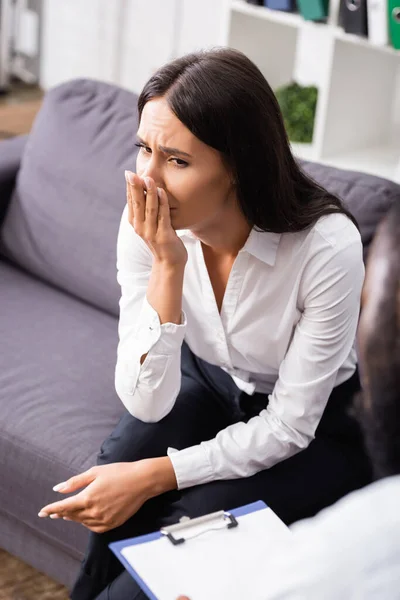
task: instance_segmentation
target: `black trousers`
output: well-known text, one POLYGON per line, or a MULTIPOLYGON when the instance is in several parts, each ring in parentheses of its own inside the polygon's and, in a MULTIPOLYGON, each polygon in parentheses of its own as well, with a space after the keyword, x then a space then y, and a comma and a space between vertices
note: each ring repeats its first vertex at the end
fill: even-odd
MULTIPOLYGON (((288 524, 315 514, 349 492, 371 482, 371 470, 364 449, 361 433, 349 410, 353 396, 360 388, 358 371, 350 379, 333 390, 313 440, 307 449, 284 461, 249 478, 213 482, 180 491, 175 490, 148 501, 137 513, 121 526, 102 534, 91 533, 85 557, 71 596, 72 600, 137 600, 147 598, 108 548, 110 542, 148 533, 177 522, 183 516, 195 517, 214 511, 231 508, 262 499, 288 524)), ((233 423, 248 420, 268 405, 268 395, 257 393, 251 396, 241 391, 223 370, 196 357, 184 342, 182 349, 181 369, 182 375, 181 389, 172 412, 158 423, 145 423, 133 417, 128 413, 123 416, 116 428, 103 444, 98 457, 98 464, 134 461, 146 458, 165 456, 169 446, 182 449, 212 438, 221 430, 233 423)))

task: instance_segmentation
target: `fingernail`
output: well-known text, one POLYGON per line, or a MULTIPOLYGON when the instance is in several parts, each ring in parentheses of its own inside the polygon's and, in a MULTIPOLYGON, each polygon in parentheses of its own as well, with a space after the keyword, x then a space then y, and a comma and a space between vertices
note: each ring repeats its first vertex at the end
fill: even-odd
POLYGON ((157 186, 157 195, 159 199, 160 201, 161 199, 161 188, 158 188, 157 186))
POLYGON ((58 491, 65 487, 66 487, 66 482, 61 482, 63 483, 60 483, 56 485, 52 488, 54 492, 55 491, 58 491))
POLYGON ((39 517, 42 518, 49 516, 46 514, 48 513, 46 513, 42 511, 41 510, 38 514, 39 517))
POLYGON ((59 517, 59 515, 55 514, 51 514, 50 517, 52 519, 58 519, 59 517))
POLYGON ((130 171, 126 170, 125 171, 125 178, 128 183, 134 184, 134 179, 133 175, 130 171))
POLYGON ((144 179, 146 184, 147 189, 151 189, 152 185, 151 179, 149 177, 145 177, 144 179))

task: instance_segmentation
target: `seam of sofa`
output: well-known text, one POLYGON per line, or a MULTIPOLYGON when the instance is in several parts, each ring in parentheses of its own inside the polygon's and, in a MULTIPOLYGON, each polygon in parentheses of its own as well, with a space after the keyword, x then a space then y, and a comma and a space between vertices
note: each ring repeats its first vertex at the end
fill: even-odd
POLYGON ((45 532, 44 531, 34 527, 23 519, 22 519, 11 513, 0 508, 0 515, 4 516, 5 518, 14 520, 22 524, 30 530, 36 535, 45 541, 51 543, 52 545, 60 548, 67 554, 72 558, 78 560, 82 560, 84 553, 75 550, 61 541, 60 542, 60 537, 54 537, 45 532))
MULTIPOLYGON (((13 436, 8 433, 4 430, 0 428, 0 436, 6 439, 17 447, 25 449, 34 454, 40 458, 49 462, 57 467, 60 467, 64 469, 72 470, 71 477, 79 473, 82 467, 76 467, 76 471, 71 464, 63 463, 57 460, 42 451, 25 440, 21 441, 17 436, 13 436)), ((90 455, 83 461, 83 465, 90 460, 90 455)), ((95 466, 95 461, 92 465, 95 466)))

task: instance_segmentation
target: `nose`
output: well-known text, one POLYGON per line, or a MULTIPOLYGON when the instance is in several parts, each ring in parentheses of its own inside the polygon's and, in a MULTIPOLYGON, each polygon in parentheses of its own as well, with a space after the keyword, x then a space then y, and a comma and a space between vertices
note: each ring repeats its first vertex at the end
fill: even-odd
POLYGON ((146 163, 145 167, 141 173, 138 173, 142 178, 149 177, 154 181, 157 187, 163 187, 162 178, 160 170, 154 162, 155 161, 151 160, 146 163))

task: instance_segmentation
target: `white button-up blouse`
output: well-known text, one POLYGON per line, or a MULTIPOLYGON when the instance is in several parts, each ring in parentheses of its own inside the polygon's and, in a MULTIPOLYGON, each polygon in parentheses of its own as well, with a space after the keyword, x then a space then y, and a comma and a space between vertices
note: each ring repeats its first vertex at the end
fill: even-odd
POLYGON ((177 231, 189 253, 184 276, 181 325, 160 322, 158 315, 147 300, 146 293, 152 266, 152 252, 129 224, 126 206, 121 219, 117 243, 117 278, 121 288, 118 349, 115 376, 116 391, 128 411, 139 419, 150 422, 162 419, 173 407, 181 386, 180 358, 183 339, 197 356, 229 373, 239 388, 250 394, 261 392, 269 395, 268 407, 247 423, 236 423, 223 430, 213 439, 180 451, 168 450, 180 489, 214 480, 247 477, 295 454, 308 446, 312 439, 333 388, 350 378, 356 367, 355 335, 358 321, 364 272, 360 234, 352 222, 343 214, 331 214, 320 218, 315 225, 301 232, 279 234, 252 230, 245 244, 238 254, 231 270, 220 314, 218 309, 199 240, 188 230, 177 231), (147 353, 145 361, 140 366, 140 357, 147 353))

